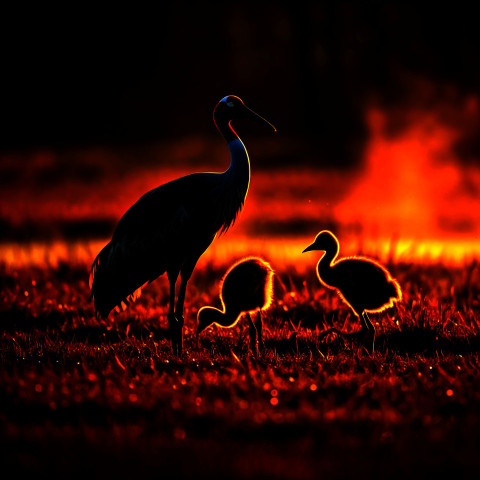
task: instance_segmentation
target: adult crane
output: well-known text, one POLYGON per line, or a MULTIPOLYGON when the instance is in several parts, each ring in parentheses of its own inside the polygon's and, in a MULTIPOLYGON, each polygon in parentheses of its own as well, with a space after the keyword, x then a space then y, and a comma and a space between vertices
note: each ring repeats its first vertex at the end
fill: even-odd
POLYGON ((155 188, 144 195, 130 207, 117 224, 111 240, 100 252, 93 263, 90 276, 90 285, 97 317, 105 320, 112 310, 126 309, 128 303, 137 299, 145 286, 166 272, 170 287, 168 318, 173 354, 182 354, 183 345, 184 303, 187 284, 199 258, 219 234, 225 233, 235 221, 245 201, 250 181, 250 163, 246 148, 232 127, 230 121, 245 118, 261 122, 276 130, 270 123, 247 107, 240 98, 230 95, 220 100, 214 110, 214 123, 226 141, 230 152, 230 167, 222 173, 197 173, 184 176, 155 188), (181 278, 177 301, 175 305, 175 288, 179 274, 181 278))

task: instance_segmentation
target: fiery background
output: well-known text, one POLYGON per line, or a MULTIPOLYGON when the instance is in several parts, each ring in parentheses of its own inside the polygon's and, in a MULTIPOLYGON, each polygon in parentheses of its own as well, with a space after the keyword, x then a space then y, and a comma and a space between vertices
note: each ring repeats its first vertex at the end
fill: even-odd
POLYGON ((252 160, 252 184, 243 217, 227 240, 230 245, 236 235, 269 246, 272 237, 285 237, 292 247, 282 254, 294 260, 297 243, 329 225, 357 251, 359 247, 371 254, 458 260, 478 254, 479 144, 478 44, 469 10, 403 6, 398 1, 367 4, 306 2, 300 7, 279 6, 268 2, 259 7, 248 2, 187 6, 179 2, 167 5, 161 16, 117 10, 105 16, 65 11, 61 21, 53 20, 47 11, 6 14, 2 63, 0 164, 2 244, 14 244, 2 254, 13 261, 15 244, 47 240, 106 239, 124 210, 148 189, 184 173, 202 170, 222 170, 229 164, 226 149, 211 120, 212 108, 224 94, 235 93, 271 120, 280 131, 274 138, 252 125, 238 125, 252 160))
MULTIPOLYGON (((346 451, 374 477, 376 460, 385 468, 396 455, 406 470, 467 472, 477 459, 478 396, 469 386, 478 376, 480 217, 480 49, 476 15, 460 2, 447 6, 407 5, 403 2, 303 2, 293 5, 245 0, 241 2, 163 2, 160 13, 118 6, 111 10, 37 7, 27 10, 4 7, 1 32, 0 147, 0 236, 2 361, 1 446, 8 446, 11 465, 33 473, 47 470, 63 476, 81 477, 81 465, 73 472, 49 451, 65 444, 91 454, 106 442, 114 442, 89 462, 109 471, 108 463, 122 452, 129 472, 149 471, 159 449, 177 460, 185 455, 206 463, 204 477, 221 477, 314 478, 322 467, 329 477, 344 478, 336 463, 346 451), (230 263, 245 255, 262 255, 276 269, 276 309, 270 319, 270 355, 256 364, 243 349, 234 353, 235 333, 214 334, 204 346, 216 354, 189 352, 186 363, 172 361, 161 328, 167 292, 162 279, 147 289, 144 299, 119 316, 116 326, 97 326, 86 287, 89 266, 127 208, 149 189, 186 173, 225 170, 229 153, 211 118, 214 105, 226 94, 234 94, 277 127, 275 136, 257 125, 235 124, 251 158, 252 178, 246 204, 235 226, 202 256, 187 291, 187 335, 194 329, 196 311, 206 302, 216 302, 216 283, 230 263), (332 229, 341 241, 341 255, 366 254, 388 264, 406 292, 398 312, 388 312, 378 355, 370 359, 336 341, 319 344, 314 333, 333 321, 355 330, 355 320, 315 282, 315 258, 300 253, 321 229, 332 229), (443 441, 452 431, 467 446, 446 456, 443 441), (239 453, 231 463, 214 464, 225 452, 225 445, 239 453), (412 338, 398 334, 399 319, 405 321, 412 338), (220 436, 217 444, 201 437, 206 432, 220 436), (296 448, 304 462, 297 463, 288 448, 296 448), (426 443, 427 458, 416 453, 426 443), (418 400, 418 411, 404 407, 418 400), (310 328, 307 333, 296 332, 297 325, 310 328)), ((199 472, 173 469, 164 458, 161 466, 175 477, 199 472)))

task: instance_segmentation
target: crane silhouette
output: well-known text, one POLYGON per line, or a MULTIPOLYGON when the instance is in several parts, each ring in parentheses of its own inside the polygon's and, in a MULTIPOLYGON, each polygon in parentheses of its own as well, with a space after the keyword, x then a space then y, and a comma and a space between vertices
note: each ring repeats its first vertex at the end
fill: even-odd
MULTIPOLYGON (((366 337, 367 350, 374 351, 375 329, 367 312, 380 312, 392 306, 397 301, 401 300, 402 294, 399 284, 382 265, 371 259, 357 256, 343 258, 339 260, 335 260, 339 252, 339 241, 332 232, 324 230, 317 235, 314 242, 305 249, 302 253, 309 251, 316 250, 325 252, 317 263, 317 275, 319 280, 325 287, 336 290, 340 297, 361 321, 362 328, 361 335, 366 337)), ((343 334, 336 329, 328 329, 338 333, 343 334)))
POLYGON ((271 124, 247 107, 240 98, 230 95, 219 101, 214 110, 214 123, 226 141, 230 152, 231 161, 228 169, 221 173, 194 173, 164 184, 148 192, 129 208, 117 224, 111 240, 100 252, 93 263, 90 276, 90 285, 97 317, 105 320, 113 309, 119 311, 138 298, 144 287, 166 272, 170 287, 168 321, 173 353, 181 355, 183 347, 184 302, 187 284, 199 258, 218 234, 225 233, 235 221, 245 201, 250 181, 250 163, 246 148, 231 126, 231 120, 246 118, 261 122, 276 130, 271 124), (175 306, 175 288, 179 274, 181 278, 177 301, 175 306))
POLYGON ((261 311, 266 309, 271 305, 273 297, 273 278, 274 272, 270 264, 258 257, 246 257, 231 266, 220 282, 220 298, 222 305, 222 310, 208 306, 202 307, 197 314, 198 321, 197 336, 208 327, 213 324, 229 328, 237 324, 243 313, 246 313, 249 324, 249 329, 252 352, 257 353, 257 334, 258 336, 258 346, 263 350, 263 328, 261 311), (257 310, 257 317, 255 323, 252 321, 250 313, 257 310))

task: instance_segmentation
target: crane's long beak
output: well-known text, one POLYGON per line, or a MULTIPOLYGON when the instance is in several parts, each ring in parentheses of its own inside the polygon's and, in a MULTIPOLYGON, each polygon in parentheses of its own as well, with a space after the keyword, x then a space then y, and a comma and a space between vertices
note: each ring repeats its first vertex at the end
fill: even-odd
POLYGON ((252 110, 246 106, 244 104, 245 110, 245 114, 246 118, 249 118, 259 123, 261 123, 265 124, 271 128, 272 128, 274 132, 277 132, 277 130, 272 124, 252 110))

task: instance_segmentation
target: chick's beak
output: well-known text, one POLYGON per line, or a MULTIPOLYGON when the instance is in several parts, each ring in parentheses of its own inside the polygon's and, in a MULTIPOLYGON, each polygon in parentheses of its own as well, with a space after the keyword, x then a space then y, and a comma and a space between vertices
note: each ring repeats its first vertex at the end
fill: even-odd
POLYGON ((310 245, 301 252, 304 253, 310 251, 315 250, 315 248, 314 244, 312 244, 310 245))

